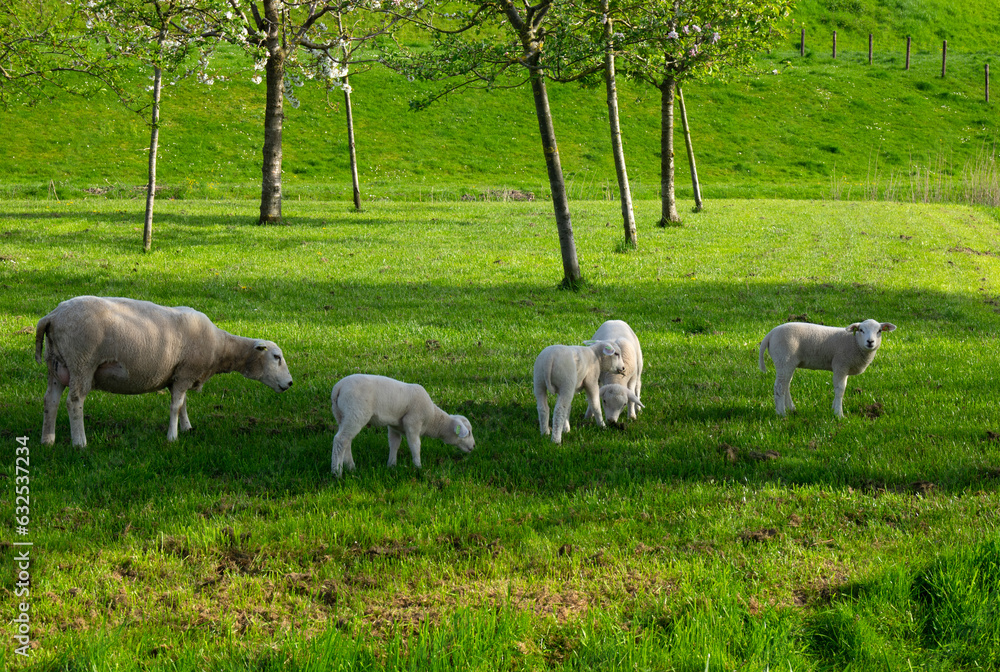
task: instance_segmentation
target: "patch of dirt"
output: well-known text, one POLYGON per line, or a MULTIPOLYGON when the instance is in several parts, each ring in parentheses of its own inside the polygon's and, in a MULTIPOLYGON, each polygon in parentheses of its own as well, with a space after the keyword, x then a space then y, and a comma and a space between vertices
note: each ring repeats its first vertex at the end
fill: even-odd
POLYGON ((762 528, 762 529, 751 531, 746 531, 740 535, 740 539, 753 542, 760 543, 772 540, 779 536, 778 530, 771 528, 762 528))
POLYGON ((762 451, 748 450, 742 450, 726 443, 721 443, 719 449, 725 459, 732 463, 738 462, 741 458, 746 460, 759 462, 780 459, 781 455, 779 451, 773 450, 762 451))
POLYGON ((936 486, 934 483, 926 481, 915 481, 909 485, 909 490, 920 496, 926 496, 934 490, 936 486))
POLYGON ((966 246, 954 246, 948 249, 948 252, 969 254, 979 256, 1000 257, 1000 253, 989 251, 981 251, 970 248, 966 246))
POLYGON ((879 402, 876 402, 867 406, 862 409, 862 414, 869 419, 875 419, 883 415, 883 404, 879 402))

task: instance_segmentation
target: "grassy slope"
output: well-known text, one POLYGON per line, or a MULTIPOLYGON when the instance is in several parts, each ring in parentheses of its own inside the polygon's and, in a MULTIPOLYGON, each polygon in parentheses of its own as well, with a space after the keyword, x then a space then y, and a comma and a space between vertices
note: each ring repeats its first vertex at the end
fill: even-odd
MULTIPOLYGON (((967 42, 953 41, 948 79, 941 80, 938 46, 918 42, 911 71, 903 72, 901 51, 887 54, 879 42, 875 66, 867 67, 866 43, 850 34, 841 36, 839 58, 832 61, 826 45, 811 43, 806 59, 782 50, 761 58, 763 76, 726 83, 690 84, 686 90, 703 188, 708 198, 758 196, 828 197, 841 185, 843 196, 857 197, 878 151, 880 170, 909 172, 910 161, 932 167, 942 160, 955 172, 985 147, 992 150, 999 136, 995 106, 982 101, 982 65, 996 56, 967 52, 967 42)), ((410 113, 407 102, 414 92, 411 84, 383 71, 354 77, 354 97, 363 194, 368 198, 452 199, 497 188, 518 188, 544 195, 548 189, 528 90, 470 94, 452 98, 426 112, 410 113)), ((85 187, 126 187, 118 192, 136 195, 131 186, 145 183, 147 133, 144 119, 124 111, 112 100, 62 99, 33 108, 0 113, 0 194, 46 194, 51 179, 61 197, 76 195, 85 187)), ((166 89, 158 180, 168 195, 216 198, 231 195, 252 198, 259 190, 263 88, 246 82, 245 62, 233 56, 220 59, 219 68, 232 78, 208 88, 185 82, 166 89)), ((285 192, 288 198, 349 198, 350 190, 343 112, 326 106, 324 94, 312 83, 296 92, 304 104, 297 110, 287 106, 284 139, 285 192)), ((615 181, 606 128, 606 112, 601 91, 552 85, 551 96, 560 150, 572 198, 613 197, 615 181)), ((623 132, 636 197, 656 198, 659 184, 659 95, 655 90, 622 85, 623 132)), ((683 194, 689 178, 681 160, 677 173, 683 194)))
MULTIPOLYGON (((614 254, 619 234, 614 203, 578 203, 575 225, 582 266, 592 284, 578 295, 555 290, 561 269, 550 208, 540 204, 373 204, 357 215, 338 203, 286 203, 287 227, 252 227, 252 202, 164 202, 153 254, 138 253, 140 204, 91 199, 63 203, 11 202, 0 217, 0 351, 3 355, 0 436, 7 456, 22 433, 30 440, 36 661, 78 667, 142 664, 150 669, 273 667, 313 657, 400 669, 632 668, 724 669, 911 669, 947 669, 996 659, 996 590, 990 578, 999 551, 980 543, 997 535, 1000 414, 993 389, 1000 360, 998 220, 982 209, 850 203, 723 201, 678 229, 642 229, 638 253, 614 254), (275 338, 285 350, 297 384, 283 396, 237 376, 220 376, 189 401, 194 432, 166 445, 167 397, 92 395, 87 404, 89 447, 73 451, 63 411, 53 448, 37 445, 45 374, 33 359, 33 324, 60 299, 84 293, 132 296, 199 307, 232 332, 275 338), (645 411, 634 424, 602 431, 582 422, 582 398, 574 403, 573 430, 561 447, 539 437, 529 377, 533 356, 549 343, 583 340, 606 318, 626 317, 643 340, 645 411), (425 441, 420 474, 403 457, 397 470, 385 469, 385 433, 367 429, 354 443, 358 472, 336 483, 327 471, 333 430, 327 398, 333 381, 356 370, 421 381, 441 405, 473 419, 478 448, 465 458, 435 440, 425 441), (898 323, 868 372, 850 381, 843 422, 832 418, 829 373, 800 372, 792 386, 800 414, 780 421, 771 402, 772 375, 758 372, 756 342, 771 326, 795 316, 836 324, 871 316, 898 323)), ((13 572, 4 572, 0 602, 12 614, 13 572)), ((656 202, 639 204, 641 222, 655 219, 656 202)), ((14 548, 2 546, 0 564, 12 567, 14 548)), ((4 482, 14 483, 13 460, 3 460, 4 482)))

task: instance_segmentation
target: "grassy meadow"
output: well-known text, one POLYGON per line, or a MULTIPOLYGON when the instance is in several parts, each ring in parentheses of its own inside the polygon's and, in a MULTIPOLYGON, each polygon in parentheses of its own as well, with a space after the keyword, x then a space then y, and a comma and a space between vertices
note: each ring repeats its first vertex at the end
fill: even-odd
MULTIPOLYGON (((161 200, 152 253, 142 254, 140 201, 77 197, 60 201, 6 200, 0 213, 0 440, 5 494, 14 491, 16 436, 30 437, 32 651, 25 662, 7 637, 0 658, 11 669, 305 669, 996 670, 1000 664, 1000 409, 996 393, 1000 353, 1000 216, 983 207, 821 201, 717 200, 677 228, 657 229, 658 202, 639 202, 639 250, 621 254, 618 206, 601 200, 573 203, 573 224, 587 286, 578 293, 557 290, 561 269, 554 220, 548 203, 370 203, 358 214, 342 202, 288 201, 285 226, 255 227, 253 200, 161 200), (54 447, 38 445, 46 371, 33 358, 34 324, 60 300, 80 294, 119 295, 199 308, 231 333, 275 339, 286 354, 296 385, 283 395, 234 374, 217 376, 188 398, 193 431, 167 444, 168 395, 90 395, 86 403, 87 448, 71 448, 66 410, 61 408, 54 447), (643 342, 643 411, 637 420, 602 430, 582 420, 585 401, 575 398, 570 432, 559 447, 539 435, 531 382, 533 358, 548 343, 579 343, 612 318, 627 319, 643 342), (403 447, 398 468, 388 469, 385 430, 366 429, 353 441, 357 471, 337 481, 328 472, 334 425, 328 393, 338 378, 360 370, 422 383, 441 407, 470 417, 478 446, 468 456, 431 438, 422 443, 423 470, 414 470, 403 447), (842 421, 833 417, 830 373, 801 371, 791 384, 799 413, 778 419, 772 402, 773 368, 757 370, 757 343, 770 328, 791 318, 842 325, 871 317, 897 324, 867 372, 849 380, 842 421)), ((0 552, 0 602, 8 620, 17 606, 13 515, 6 517, 0 552)))

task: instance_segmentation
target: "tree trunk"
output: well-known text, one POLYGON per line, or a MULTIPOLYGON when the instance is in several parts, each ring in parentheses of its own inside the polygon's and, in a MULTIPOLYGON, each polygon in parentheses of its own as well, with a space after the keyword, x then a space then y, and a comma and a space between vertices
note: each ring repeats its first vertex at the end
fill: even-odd
POLYGON ((284 66, 285 54, 281 44, 280 19, 275 1, 264 2, 265 18, 268 24, 267 44, 268 56, 266 64, 266 99, 262 173, 262 189, 259 224, 277 223, 281 221, 281 186, 284 66))
POLYGON ((347 127, 351 174, 352 175, 353 197, 355 209, 360 211, 361 207, 359 181, 353 122, 350 88, 347 75, 343 78, 345 101, 345 107, 347 127))
POLYGON ((661 219, 659 223, 661 227, 679 224, 681 220, 677 212, 674 188, 674 146, 673 129, 674 87, 675 83, 673 76, 668 75, 660 85, 661 97, 661 219))
POLYGON ((530 64, 530 78, 536 111, 547 169, 560 244, 564 272, 563 287, 573 289, 578 287, 581 276, 576 251, 564 179, 561 167, 543 73, 537 69, 539 59, 536 55, 530 64))
POLYGON ((633 248, 637 247, 637 236, 631 195, 621 137, 616 82, 614 50, 612 44, 613 28, 611 19, 608 15, 609 0, 601 0, 601 10, 605 17, 605 78, 611 140, 621 203, 626 244, 633 248))
POLYGON ((159 110, 161 94, 162 73, 161 68, 154 66, 154 78, 152 102, 151 136, 149 148, 148 177, 145 215, 143 233, 143 249, 148 252, 151 248, 152 226, 156 181, 156 166, 158 142, 159 120, 159 110))
POLYGON ((677 86, 677 96, 681 114, 683 130, 688 158, 692 181, 695 203, 695 211, 700 213, 703 209, 703 204, 697 172, 696 164, 683 94, 681 87, 677 86))

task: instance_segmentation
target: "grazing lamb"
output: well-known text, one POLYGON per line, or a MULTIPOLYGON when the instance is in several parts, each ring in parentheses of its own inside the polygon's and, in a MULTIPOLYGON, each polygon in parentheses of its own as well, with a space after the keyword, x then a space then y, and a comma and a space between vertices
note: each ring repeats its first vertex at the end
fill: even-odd
MULTIPOLYGON (((602 324, 592 338, 596 340, 612 341, 620 347, 625 369, 624 375, 614 371, 602 372, 599 380, 601 400, 604 404, 605 417, 612 422, 617 420, 627 402, 629 419, 637 419, 637 409, 644 407, 639 400, 641 393, 641 377, 643 366, 642 351, 637 337, 629 325, 621 320, 609 320, 602 324), (613 387, 605 390, 607 386, 616 384, 627 388, 625 393, 613 387)), ((594 411, 589 404, 584 418, 590 417, 594 411)))
POLYGON ((36 329, 36 360, 43 364, 43 343, 47 336, 48 342, 44 362, 48 367, 48 387, 44 397, 42 444, 54 444, 55 424, 62 392, 68 387, 67 404, 73 446, 86 446, 83 407, 86 396, 93 389, 119 394, 139 394, 167 388, 172 392, 167 440, 175 441, 179 432, 191 429, 186 407, 186 394, 189 389, 199 391, 208 379, 218 373, 238 372, 279 392, 287 390, 293 382, 280 348, 274 342, 235 336, 216 327, 205 314, 187 307, 164 307, 150 302, 129 299, 82 296, 65 300, 38 322, 36 329))
POLYGON ((894 331, 897 327, 890 323, 883 323, 871 319, 842 328, 795 322, 780 325, 769 332, 759 345, 759 365, 762 372, 766 372, 765 353, 768 349, 776 370, 774 393, 775 408, 778 415, 783 416, 788 411, 796 411, 790 393, 790 383, 796 368, 833 371, 834 388, 833 410, 837 417, 843 417, 842 404, 848 376, 863 373, 872 361, 881 343, 882 333, 894 331))
POLYGON ((333 440, 331 471, 339 477, 344 467, 351 471, 355 468, 351 446, 352 439, 368 424, 388 427, 389 455, 387 464, 391 467, 396 465, 397 452, 404 433, 410 450, 414 466, 421 468, 420 449, 422 435, 437 438, 467 453, 474 449, 475 442, 469 420, 461 415, 450 415, 435 405, 424 388, 417 384, 408 384, 384 376, 361 374, 354 374, 343 378, 334 385, 331 396, 332 411, 339 428, 333 440))
POLYGON ((607 371, 625 372, 621 350, 615 343, 607 341, 588 341, 582 346, 552 345, 545 348, 537 357, 534 366, 534 392, 537 404, 541 435, 550 434, 548 393, 558 394, 551 429, 552 442, 561 444, 562 434, 570 431, 569 415, 573 396, 580 388, 584 390, 590 407, 596 410, 593 416, 600 427, 605 426, 601 411, 598 382, 600 374, 607 371))

